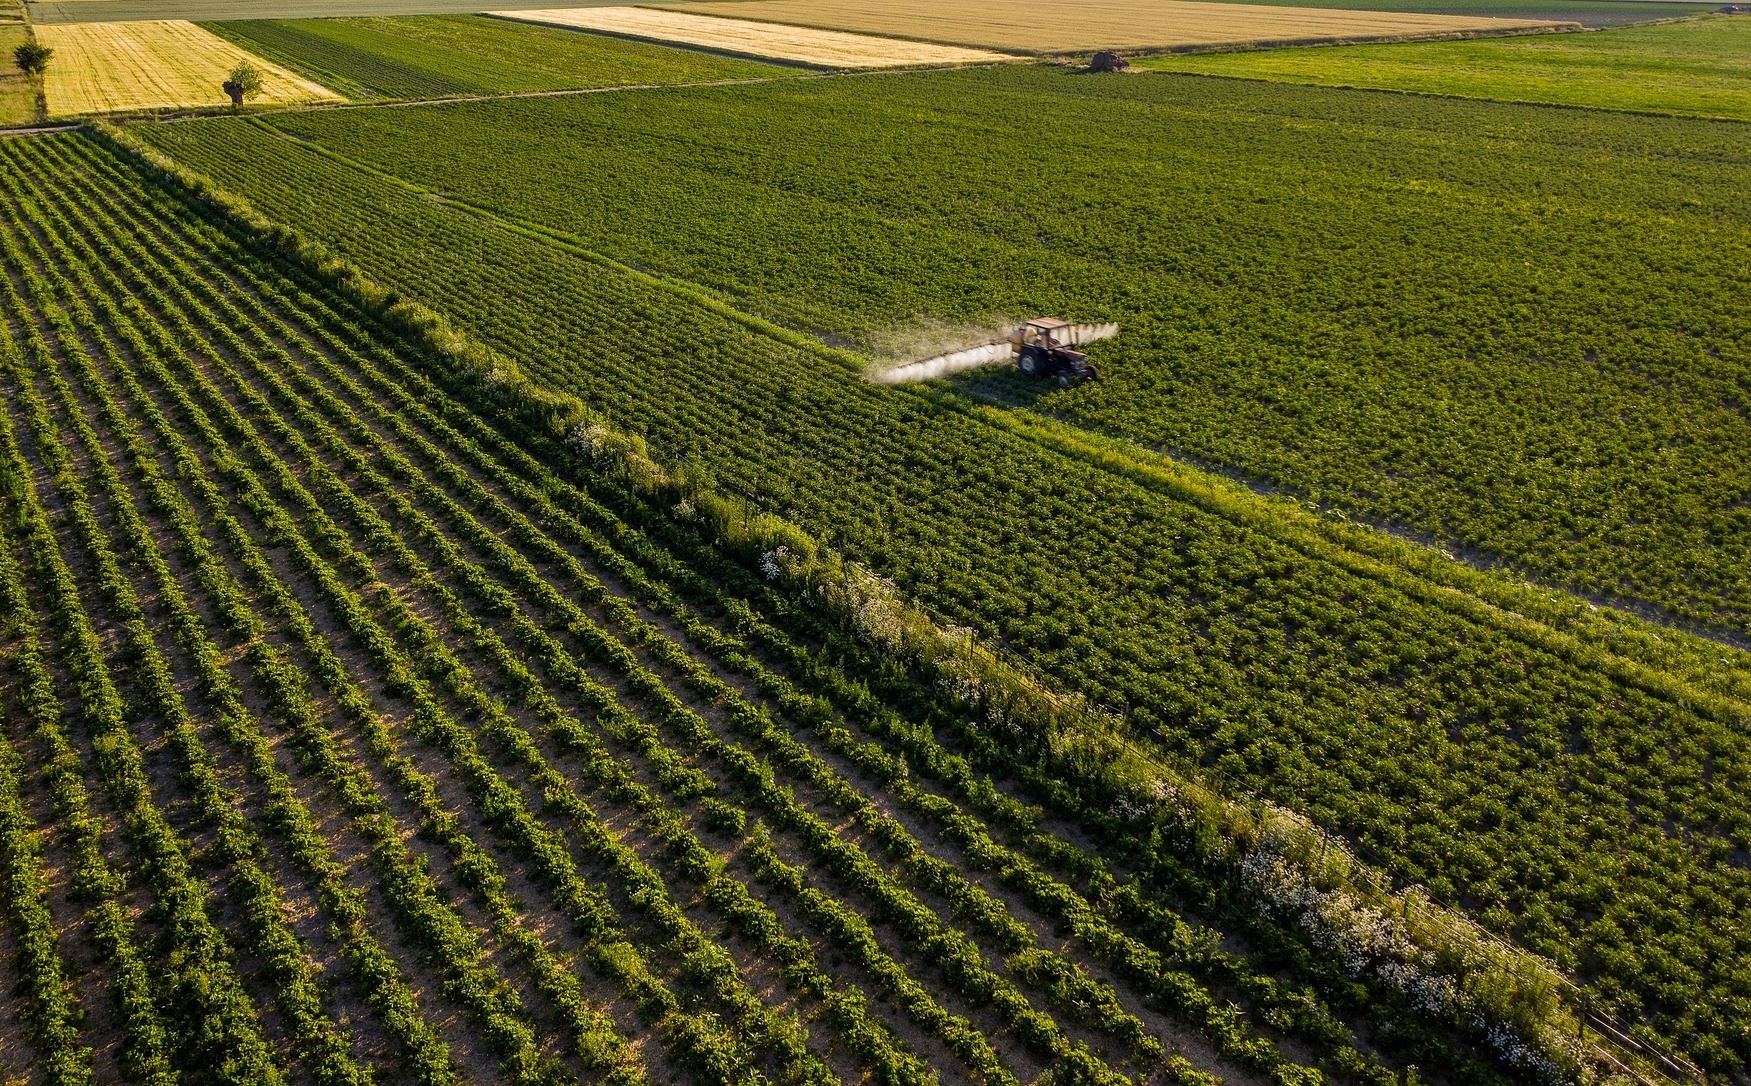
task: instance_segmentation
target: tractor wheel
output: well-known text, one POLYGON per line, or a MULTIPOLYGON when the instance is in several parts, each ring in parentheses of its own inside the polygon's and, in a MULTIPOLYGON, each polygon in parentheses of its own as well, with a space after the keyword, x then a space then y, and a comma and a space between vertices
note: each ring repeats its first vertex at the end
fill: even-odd
POLYGON ((1066 389, 1071 387, 1074 382, 1073 376, 1069 373, 1060 373, 1057 380, 1060 388, 1066 389))
POLYGON ((1032 353, 1023 353, 1019 359, 1018 365, 1021 373, 1028 376, 1034 376, 1037 371, 1037 359, 1032 353))

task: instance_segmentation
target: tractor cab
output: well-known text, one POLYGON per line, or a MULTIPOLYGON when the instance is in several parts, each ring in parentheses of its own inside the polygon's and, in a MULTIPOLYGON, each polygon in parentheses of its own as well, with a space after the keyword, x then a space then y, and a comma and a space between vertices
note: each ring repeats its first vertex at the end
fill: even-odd
POLYGON ((1074 340, 1074 326, 1069 322, 1055 317, 1040 317, 1028 321, 1019 328, 1012 339, 1015 348, 1018 368, 1022 374, 1056 379, 1062 388, 1080 381, 1098 379, 1098 372, 1083 353, 1075 350, 1066 342, 1074 340))
POLYGON ((1059 345, 1053 334, 1070 327, 1070 322, 1055 317, 1040 317, 1027 321, 1022 327, 1020 331, 1023 346, 1036 344, 1048 348, 1055 347, 1059 345))

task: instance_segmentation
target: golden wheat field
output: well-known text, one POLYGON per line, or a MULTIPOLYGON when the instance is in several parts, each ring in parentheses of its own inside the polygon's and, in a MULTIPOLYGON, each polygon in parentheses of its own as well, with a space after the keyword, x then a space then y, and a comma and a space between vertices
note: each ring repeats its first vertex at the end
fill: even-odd
POLYGON ((46 72, 47 111, 54 116, 228 104, 222 85, 228 72, 240 61, 251 61, 262 71, 265 81, 257 102, 284 102, 338 99, 334 92, 249 53, 190 22, 178 20, 44 25, 37 27, 38 38, 55 50, 55 61, 46 72))
POLYGON ((771 22, 692 14, 637 7, 586 7, 492 12, 501 17, 707 48, 762 58, 838 68, 869 68, 988 62, 1010 58, 982 49, 900 40, 832 30, 803 28, 771 22))
POLYGON ((1564 24, 1527 20, 1169 0, 964 0, 950 5, 935 0, 746 0, 737 3, 701 2, 662 5, 667 10, 725 14, 792 25, 890 35, 1034 54, 1082 52, 1098 49, 1158 49, 1291 42, 1433 37, 1556 27, 1564 24))

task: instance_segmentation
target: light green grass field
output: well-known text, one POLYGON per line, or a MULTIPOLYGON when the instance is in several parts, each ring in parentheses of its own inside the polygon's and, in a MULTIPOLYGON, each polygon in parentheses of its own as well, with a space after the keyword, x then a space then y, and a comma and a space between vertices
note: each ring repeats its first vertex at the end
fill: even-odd
POLYGON ((1431 13, 1509 18, 1527 18, 1578 22, 1595 27, 1619 25, 1716 10, 1719 4, 1687 4, 1658 0, 1270 0, 1289 6, 1334 7, 1362 10, 1383 10, 1414 13, 1431 13))
POLYGON ((1146 68, 1299 83, 1408 91, 1751 120, 1751 17, 1707 16, 1690 20, 1585 33, 1445 42, 1337 47, 1316 47, 1229 54, 1154 58, 1138 62, 1146 68))

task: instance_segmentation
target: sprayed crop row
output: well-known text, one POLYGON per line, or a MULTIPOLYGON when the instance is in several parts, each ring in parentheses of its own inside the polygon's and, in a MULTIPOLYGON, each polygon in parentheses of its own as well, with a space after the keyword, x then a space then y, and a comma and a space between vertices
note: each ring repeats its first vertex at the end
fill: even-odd
POLYGON ((1014 793, 1026 782, 942 693, 886 681, 845 637, 786 614, 782 597, 664 514, 648 526, 678 543, 666 550, 430 381, 445 365, 298 269, 261 256, 237 224, 145 183, 137 169, 81 135, 0 147, 0 307, 15 335, 0 360, 4 665, 24 711, 10 717, 0 769, 0 885, 29 1025, 14 1037, 56 1081, 503 1081, 932 1082, 1389 1083, 1426 1052, 1480 1082, 1498 1075, 1409 1008, 1373 1000, 1334 963, 1255 917, 1238 955, 1186 905, 1205 899, 1191 870, 1171 878, 1071 846, 1014 793), (845 666, 806 647, 842 642, 845 666))

